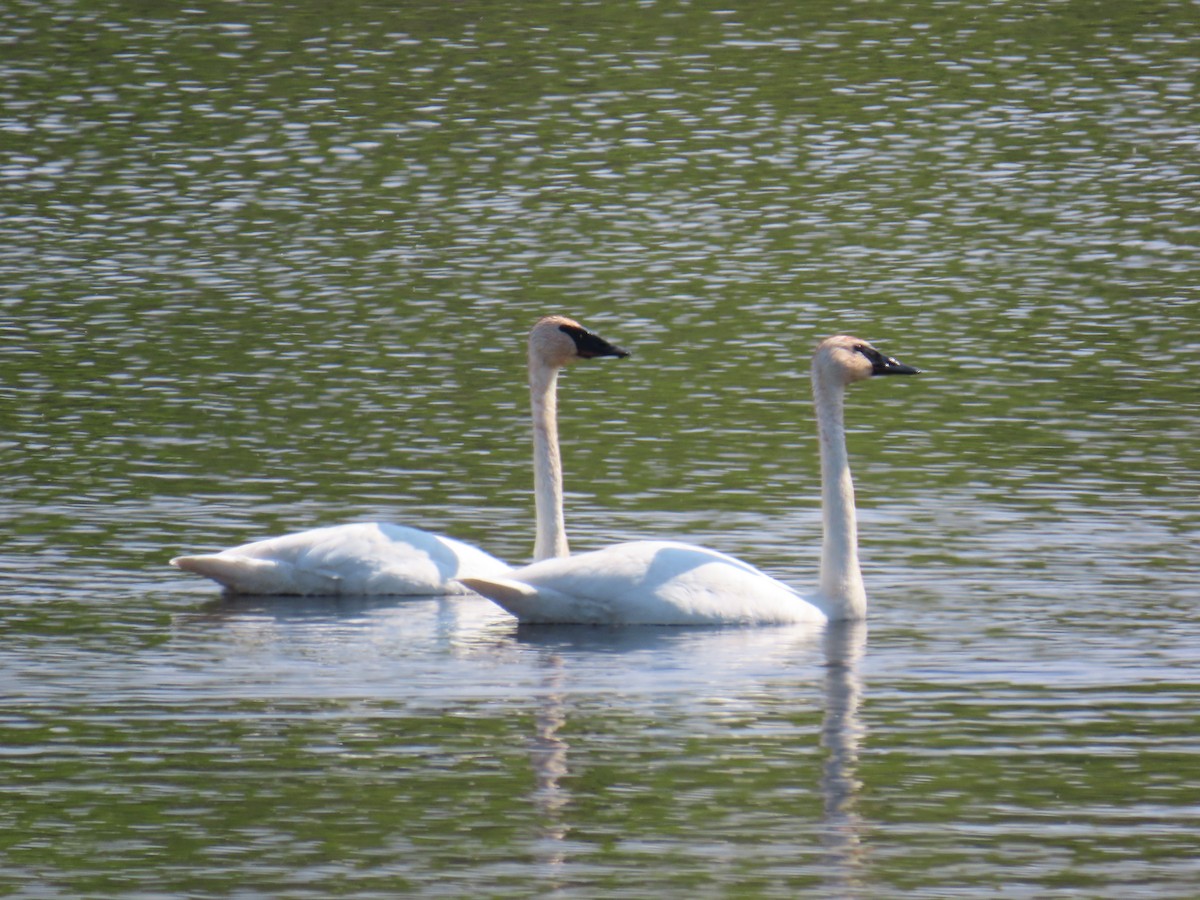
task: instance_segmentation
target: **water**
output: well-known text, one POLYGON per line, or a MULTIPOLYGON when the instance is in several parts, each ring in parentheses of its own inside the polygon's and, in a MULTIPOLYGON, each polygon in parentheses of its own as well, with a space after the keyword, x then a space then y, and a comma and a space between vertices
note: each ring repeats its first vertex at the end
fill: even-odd
POLYGON ((419 4, 338 12, 309 4, 220 4, 166 11, 115 3, 11 4, 0 16, 0 484, 3 488, 0 889, 16 897, 639 896, 1192 896, 1200 879, 1194 837, 1200 816, 1198 363, 1196 23, 1191 4, 761 3, 745 10, 692 4, 419 4), (576 550, 634 536, 684 538, 737 554, 802 587, 815 579, 818 479, 805 368, 816 339, 841 330, 863 335, 927 374, 855 388, 847 406, 871 616, 867 631, 521 629, 481 598, 222 601, 210 585, 166 568, 169 557, 317 524, 381 517, 446 531, 518 561, 533 545, 522 334, 542 312, 568 312, 636 355, 576 366, 560 385, 571 538, 576 550))

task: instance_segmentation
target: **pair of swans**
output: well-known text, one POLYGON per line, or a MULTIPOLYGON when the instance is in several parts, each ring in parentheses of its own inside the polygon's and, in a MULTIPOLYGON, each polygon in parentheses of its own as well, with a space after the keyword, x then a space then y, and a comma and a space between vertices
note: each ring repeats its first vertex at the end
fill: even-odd
POLYGON ((813 356, 812 379, 820 446, 824 532, 818 589, 807 597, 736 558, 701 547, 673 541, 632 541, 573 556, 568 553, 562 505, 562 479, 556 420, 556 383, 559 370, 580 358, 629 355, 565 317, 551 316, 538 321, 529 335, 529 377, 533 424, 537 532, 534 563, 517 570, 462 542, 401 525, 357 524, 321 528, 237 547, 218 554, 175 558, 172 565, 215 579, 232 592, 314 594, 440 594, 468 588, 490 599, 527 624, 681 625, 821 623, 865 618, 867 603, 858 557, 854 495, 846 448, 843 409, 847 386, 875 376, 916 374, 919 370, 887 357, 866 341, 842 334, 821 341, 813 356))

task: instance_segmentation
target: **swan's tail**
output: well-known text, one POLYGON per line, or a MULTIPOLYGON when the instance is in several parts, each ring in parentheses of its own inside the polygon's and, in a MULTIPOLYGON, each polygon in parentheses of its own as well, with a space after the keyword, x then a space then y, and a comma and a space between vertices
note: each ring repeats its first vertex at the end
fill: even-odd
POLYGON ((562 611, 570 605, 569 598, 552 589, 535 587, 527 583, 499 576, 485 577, 464 577, 455 580, 462 585, 492 601, 516 617, 521 623, 535 623, 539 624, 571 621, 562 617, 562 611))
POLYGON ((454 579, 459 583, 489 599, 516 615, 520 615, 516 608, 522 608, 538 596, 538 591, 530 585, 510 579, 493 576, 489 578, 479 577, 466 577, 454 579))
POLYGON ((292 567, 274 560, 231 554, 210 554, 176 557, 169 561, 172 566, 216 581, 232 593, 247 594, 268 594, 307 593, 295 584, 291 571, 292 567))

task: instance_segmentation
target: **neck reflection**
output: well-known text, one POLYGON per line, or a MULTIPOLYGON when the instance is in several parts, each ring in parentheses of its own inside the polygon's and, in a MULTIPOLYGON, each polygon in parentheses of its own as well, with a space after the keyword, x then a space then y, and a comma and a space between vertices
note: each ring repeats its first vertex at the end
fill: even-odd
POLYGON ((822 839, 825 855, 831 896, 856 896, 862 888, 861 874, 864 852, 861 842, 863 823, 857 807, 861 784, 857 776, 859 747, 865 732, 858 715, 862 692, 862 685, 858 664, 866 645, 867 627, 864 620, 829 623, 824 636, 826 663, 825 689, 826 705, 821 734, 821 744, 827 752, 821 779, 823 802, 822 839))
POLYGON ((539 660, 546 669, 535 715, 535 731, 530 747, 530 757, 535 779, 533 802, 539 814, 537 858, 553 881, 554 872, 561 869, 565 859, 564 841, 571 827, 564 820, 564 808, 570 803, 570 792, 559 783, 568 773, 567 756, 570 745, 556 735, 567 720, 563 691, 564 670, 562 657, 553 652, 539 660))

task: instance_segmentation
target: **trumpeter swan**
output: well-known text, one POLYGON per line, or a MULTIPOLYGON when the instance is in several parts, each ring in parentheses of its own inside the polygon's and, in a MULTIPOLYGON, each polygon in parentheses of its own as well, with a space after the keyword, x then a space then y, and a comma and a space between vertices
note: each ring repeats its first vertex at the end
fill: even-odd
POLYGON ((844 334, 823 340, 814 352, 812 381, 818 427, 822 477, 823 537, 819 586, 808 598, 740 560, 702 547, 668 541, 633 541, 570 557, 543 560, 504 575, 462 577, 462 582, 515 615, 523 623, 569 623, 614 625, 769 624, 864 619, 866 612, 866 596, 858 559, 854 496, 846 449, 843 413, 844 394, 848 384, 874 376, 915 374, 920 371, 884 355, 867 342, 844 334))
MULTIPOLYGON (((469 544, 413 527, 384 523, 354 523, 319 528, 241 545, 215 554, 183 556, 170 560, 173 566, 219 581, 229 593, 315 595, 425 595, 465 592, 456 575, 500 575, 509 571, 509 565, 469 544)), ((558 371, 578 360, 604 356, 625 357, 628 353, 562 315, 541 318, 529 332, 528 371, 533 429, 536 520, 535 561, 568 553, 562 504, 562 470, 557 434, 556 397, 558 371)))

